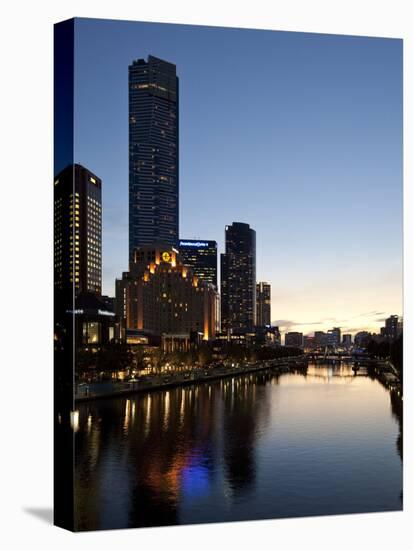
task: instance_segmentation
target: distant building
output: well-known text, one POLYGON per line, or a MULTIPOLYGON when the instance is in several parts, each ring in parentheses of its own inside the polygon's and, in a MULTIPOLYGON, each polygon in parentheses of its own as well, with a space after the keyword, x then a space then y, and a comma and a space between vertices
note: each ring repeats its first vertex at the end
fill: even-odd
POLYGON ((315 331, 314 336, 314 343, 315 347, 324 347, 328 345, 328 334, 322 331, 315 331))
POLYGON ((285 334, 285 346, 295 347, 302 348, 303 346, 303 333, 297 332, 289 332, 285 334))
POLYGON ((363 348, 367 347, 372 338, 372 334, 370 332, 364 331, 360 331, 355 335, 354 339, 354 343, 355 347, 359 348, 363 348))
POLYGON ((266 282, 258 282, 256 286, 256 326, 267 326, 271 325, 271 285, 266 282))
POLYGON ((178 247, 180 254, 180 261, 186 266, 191 268, 192 272, 201 280, 211 284, 217 287, 217 242, 209 240, 199 240, 181 239, 179 242, 178 247))
POLYGON ((248 224, 235 222, 225 228, 225 253, 221 255, 221 330, 225 333, 233 331, 252 331, 256 323, 256 233, 248 224))
POLYGON ((129 68, 129 260, 133 259, 133 250, 137 247, 162 242, 176 247, 179 233, 179 84, 175 65, 149 55, 147 61, 140 59, 133 61, 129 68))
POLYGON ((123 273, 123 278, 116 281, 116 313, 121 322, 122 336, 132 331, 135 339, 140 335, 145 336, 156 337, 166 343, 169 349, 186 349, 193 338, 193 333, 200 334, 203 340, 209 340, 215 336, 216 320, 216 306, 217 292, 214 286, 202 281, 186 266, 180 262, 178 250, 159 243, 135 249, 129 272, 123 273))
POLYGON ((254 345, 263 346, 277 346, 281 345, 281 334, 278 326, 272 326, 266 325, 264 326, 256 326, 250 338, 250 342, 254 345))
POLYGON ((314 349, 316 347, 315 340, 315 336, 304 336, 303 339, 303 346, 305 351, 309 351, 314 349))
POLYGON ((343 339, 342 341, 343 347, 347 348, 351 347, 352 343, 352 335, 350 334, 343 334, 343 339))
POLYGON ((81 293, 90 292, 100 296, 101 291, 102 265, 101 255, 102 251, 102 207, 101 198, 102 184, 101 179, 86 168, 78 164, 74 164, 67 167, 57 175, 54 181, 54 283, 56 291, 68 291, 76 295, 81 293))
POLYGON ((403 329, 403 320, 396 315, 392 315, 385 320, 385 326, 381 328, 380 334, 384 337, 390 339, 396 339, 401 333, 403 329))
POLYGON ((327 344, 328 346, 334 348, 338 348, 341 344, 341 329, 337 327, 334 328, 329 330, 328 329, 327 344))

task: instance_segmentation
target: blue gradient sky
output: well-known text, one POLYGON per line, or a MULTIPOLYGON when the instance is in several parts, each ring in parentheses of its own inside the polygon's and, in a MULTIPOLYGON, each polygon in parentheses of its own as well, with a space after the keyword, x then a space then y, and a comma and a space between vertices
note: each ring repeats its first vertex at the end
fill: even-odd
POLYGON ((114 279, 127 269, 128 225, 128 65, 134 59, 152 54, 176 64, 180 82, 180 235, 185 238, 215 239, 223 252, 225 225, 235 221, 247 222, 257 231, 257 279, 272 282, 272 318, 284 328, 308 333, 337 326, 352 333, 365 328, 377 331, 385 315, 402 312, 402 40, 389 39, 82 19, 76 19, 75 60, 75 159, 103 179, 103 293, 114 295, 114 279))

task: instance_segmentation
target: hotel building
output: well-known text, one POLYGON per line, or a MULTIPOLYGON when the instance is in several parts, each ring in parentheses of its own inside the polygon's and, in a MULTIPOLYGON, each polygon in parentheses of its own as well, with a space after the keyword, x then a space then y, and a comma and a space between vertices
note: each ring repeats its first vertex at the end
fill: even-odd
POLYGON ((120 320, 123 338, 127 340, 128 332, 139 333, 145 336, 158 338, 164 340, 174 340, 181 349, 186 349, 195 333, 201 340, 208 340, 215 337, 217 292, 214 286, 202 281, 186 266, 181 261, 177 249, 160 243, 135 248, 129 271, 124 273, 122 279, 116 280, 116 312, 120 320))

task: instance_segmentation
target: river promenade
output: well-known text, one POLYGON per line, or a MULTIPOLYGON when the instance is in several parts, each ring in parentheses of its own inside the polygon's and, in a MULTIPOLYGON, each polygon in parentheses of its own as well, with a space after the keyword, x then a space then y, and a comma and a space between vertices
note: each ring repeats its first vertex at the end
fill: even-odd
POLYGON ((111 397, 126 396, 134 393, 155 391, 161 389, 201 383, 228 377, 253 373, 270 369, 281 373, 287 372, 291 369, 302 369, 307 367, 307 359, 303 356, 295 356, 291 357, 282 357, 265 361, 252 362, 241 366, 215 366, 171 373, 169 372, 126 381, 86 384, 81 384, 76 387, 75 402, 82 402, 111 397))
MULTIPOLYGON (((138 378, 132 378, 126 381, 112 381, 87 384, 77 384, 75 394, 75 401, 79 403, 92 400, 123 396, 143 392, 149 392, 163 389, 202 383, 229 377, 253 373, 270 369, 280 373, 287 372, 293 369, 305 369, 308 365, 308 358, 304 355, 302 356, 282 357, 270 360, 253 362, 234 366, 215 365, 203 368, 199 367, 182 371, 158 373, 150 376, 145 376, 138 378)), ((360 366, 366 368, 380 380, 388 389, 397 391, 399 395, 403 395, 401 385, 397 371, 390 361, 370 358, 366 361, 355 361, 353 369, 356 373, 360 366)))

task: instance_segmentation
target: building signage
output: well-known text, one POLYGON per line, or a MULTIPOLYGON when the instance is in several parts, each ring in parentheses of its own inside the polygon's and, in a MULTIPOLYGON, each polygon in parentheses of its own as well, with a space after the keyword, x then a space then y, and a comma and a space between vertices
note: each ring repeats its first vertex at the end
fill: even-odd
POLYGON ((98 309, 98 315, 111 316, 115 316, 115 313, 109 311, 98 309))
POLYGON ((180 241, 179 244, 179 246, 184 247, 208 247, 208 242, 194 241, 180 241))

